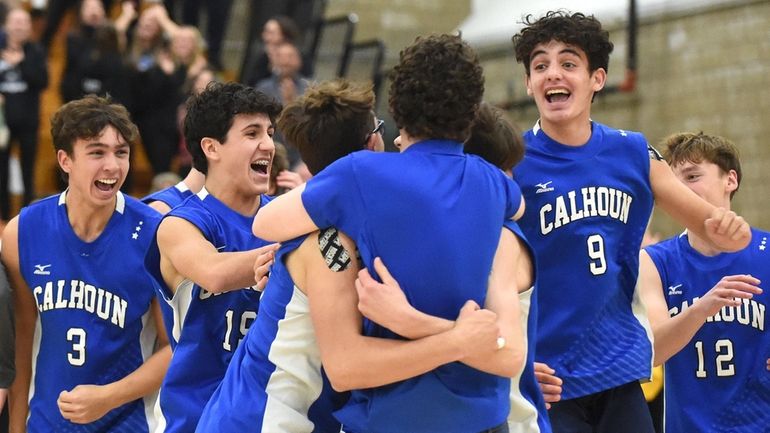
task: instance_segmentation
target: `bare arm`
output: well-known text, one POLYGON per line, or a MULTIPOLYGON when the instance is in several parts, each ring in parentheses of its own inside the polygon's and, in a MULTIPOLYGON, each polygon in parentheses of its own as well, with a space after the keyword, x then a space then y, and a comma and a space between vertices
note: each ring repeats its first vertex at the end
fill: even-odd
POLYGON ((276 198, 262 208, 256 215, 252 226, 252 230, 255 236, 269 241, 278 242, 286 241, 319 229, 311 219, 303 204, 301 196, 305 186, 301 185, 276 198))
POLYGON ((171 207, 167 204, 161 201, 157 200, 154 201, 147 205, 152 208, 158 212, 162 215, 164 215, 168 213, 171 209, 171 207))
MULTIPOLYGON (((357 298, 353 284, 356 273, 356 266, 352 265, 346 270, 336 273, 329 270, 318 250, 315 237, 311 236, 296 253, 290 256, 287 263, 296 282, 306 287, 310 302, 311 314, 320 349, 323 365, 334 388, 338 390, 360 389, 384 385, 423 374, 444 364, 462 359, 473 351, 490 354, 495 351, 498 332, 494 313, 480 309, 473 302, 465 305, 455 327, 436 335, 413 341, 404 341, 361 336, 361 316, 357 309, 357 298)), ((352 244, 346 238, 343 242, 348 251, 352 251, 352 244)))
POLYGON ((709 241, 718 250, 728 252, 737 251, 747 246, 751 239, 750 227, 743 219, 731 211, 715 207, 696 195, 693 191, 679 181, 665 162, 656 160, 650 160, 650 180, 656 203, 671 216, 698 236, 709 241))
POLYGON ((640 257, 640 295, 646 307, 654 336, 654 365, 660 365, 677 353, 688 343, 708 318, 725 306, 737 306, 741 303, 740 298, 750 298, 754 295, 763 292, 757 285, 760 281, 748 275, 740 275, 726 276, 707 293, 682 312, 674 317, 670 317, 664 295, 662 282, 657 269, 652 260, 646 252, 642 251, 640 257))
POLYGON ((157 299, 153 299, 151 307, 154 323, 158 332, 158 350, 137 369, 122 379, 102 386, 85 384, 77 386, 70 391, 62 391, 57 402, 60 411, 63 417, 74 423, 85 424, 98 420, 111 410, 138 399, 159 389, 166 372, 172 353, 169 345, 157 299))
POLYGON ((158 229, 157 240, 161 256, 161 269, 167 285, 173 292, 183 278, 189 279, 213 294, 255 285, 253 266, 258 256, 267 250, 276 249, 278 245, 272 245, 252 250, 240 252, 219 252, 214 245, 205 238, 198 228, 186 220, 174 216, 164 218, 158 229))
MULTIPOLYGON (((492 356, 480 356, 462 360, 468 365, 486 372, 507 376, 513 376, 521 369, 524 359, 523 345, 524 337, 520 322, 518 293, 531 287, 533 280, 531 260, 517 237, 503 227, 491 274, 485 307, 497 314, 502 336, 506 342, 506 350, 499 351, 492 356)), ((368 318, 398 334, 410 339, 421 338, 451 329, 454 325, 453 321, 429 315, 414 309, 407 301, 398 283, 389 272, 380 259, 376 258, 374 264, 377 272, 384 284, 379 283, 365 270, 361 270, 356 285, 359 297, 359 310, 368 318)))
POLYGON ((20 433, 26 431, 26 420, 29 408, 28 403, 29 390, 32 373, 32 346, 34 331, 38 313, 35 300, 21 274, 19 267, 18 236, 18 217, 14 217, 8 224, 3 232, 2 248, 0 255, 8 273, 9 281, 13 290, 13 297, 16 327, 15 355, 16 377, 9 391, 9 432, 20 433))

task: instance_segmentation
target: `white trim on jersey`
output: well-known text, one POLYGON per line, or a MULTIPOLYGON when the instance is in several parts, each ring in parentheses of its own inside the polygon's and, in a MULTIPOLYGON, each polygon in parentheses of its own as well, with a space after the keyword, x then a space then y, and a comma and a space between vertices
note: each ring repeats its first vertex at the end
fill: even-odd
POLYGON ((186 316, 192 302, 194 283, 188 279, 184 279, 177 287, 173 296, 169 303, 173 310, 173 323, 172 336, 177 342, 181 339, 181 334, 186 316))
MULTIPOLYGON (((537 408, 521 395, 520 388, 520 382, 523 372, 523 368, 518 374, 511 379, 510 400, 511 407, 507 420, 510 433, 540 433, 538 422, 538 413, 537 408)), ((520 318, 524 339, 524 358, 526 359, 528 355, 528 320, 530 312, 531 299, 534 292, 534 286, 519 294, 520 314, 520 318)))
MULTIPOLYGON (((118 191, 116 195, 116 204, 115 209, 118 213, 123 214, 125 209, 125 198, 122 192, 118 191)), ((60 193, 57 204, 62 205, 66 204, 66 195, 68 191, 68 188, 61 193, 60 193)))
MULTIPOLYGON (((148 360, 153 354, 158 334, 157 328, 153 319, 152 310, 152 305, 142 317, 142 328, 139 339, 143 362, 148 360)), ((143 397, 144 409, 149 432, 153 431, 158 423, 157 418, 154 413, 154 408, 158 395, 158 390, 143 397)))
POLYGON ((188 185, 182 181, 181 181, 174 186, 178 191, 183 193, 190 190, 189 189, 188 185))
MULTIPOLYGON (((38 314, 33 335, 31 359, 31 377, 28 395, 28 406, 34 397, 35 389, 37 359, 40 349, 42 331, 42 327, 40 315, 38 314)), ((29 421, 30 411, 28 411, 26 419, 27 423, 29 421)))
POLYGON ((200 200, 204 200, 209 194, 209 193, 205 187, 204 187, 196 194, 200 200))
POLYGON ((278 329, 267 357, 276 367, 268 381, 265 390, 267 397, 262 427, 262 432, 289 432, 296 433, 313 432, 314 424, 308 420, 308 410, 321 394, 323 383, 321 375, 321 360, 309 309, 309 302, 307 297, 295 284, 291 300, 287 303, 284 318, 278 322, 278 329))

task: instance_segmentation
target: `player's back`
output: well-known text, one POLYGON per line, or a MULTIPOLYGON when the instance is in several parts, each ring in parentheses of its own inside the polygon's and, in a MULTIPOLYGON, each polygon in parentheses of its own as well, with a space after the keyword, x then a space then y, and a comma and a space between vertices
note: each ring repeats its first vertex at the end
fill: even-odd
POLYGON ((527 148, 524 160, 515 168, 514 177, 520 185, 528 207, 519 223, 535 250, 540 268, 538 301, 539 313, 537 357, 559 372, 564 382, 562 398, 568 399, 594 393, 650 376, 652 350, 645 318, 637 317, 632 305, 638 271, 638 254, 644 230, 648 222, 653 200, 649 177, 650 164, 646 141, 639 133, 616 130, 593 122, 591 139, 583 146, 567 146, 554 141, 536 126, 525 134, 527 148), (606 339, 611 334, 617 338, 606 339))
MULTIPOLYGON (((463 154, 461 142, 432 140, 415 143, 400 154, 355 153, 334 163, 309 182, 303 194, 303 203, 318 226, 335 226, 355 240, 365 265, 371 268, 374 257, 381 257, 403 289, 410 303, 419 310, 432 315, 454 320, 465 302, 470 299, 484 305, 488 277, 504 220, 513 216, 520 203, 518 187, 498 169, 477 157, 463 154)), ((508 414, 510 381, 457 363, 452 363, 410 380, 372 390, 354 391, 351 404, 337 414, 347 431, 475 431, 504 422, 508 414)), ((365 321, 365 334, 395 339, 391 332, 373 323, 365 321)))
POLYGON ((50 197, 23 209, 19 218, 19 263, 21 272, 37 303, 39 328, 33 349, 33 374, 30 392, 30 415, 27 430, 31 432, 76 431, 147 432, 154 423, 151 398, 140 399, 115 409, 96 422, 83 426, 77 426, 62 418, 56 404, 59 393, 81 384, 105 384, 117 381, 136 370, 152 353, 156 334, 150 314, 150 304, 154 296, 151 282, 144 270, 143 258, 159 219, 156 212, 134 199, 117 193, 115 212, 98 238, 91 242, 84 242, 75 233, 68 220, 64 193, 50 197))
MULTIPOLYGON (((766 329, 765 313, 770 301, 770 293, 764 292, 749 299, 743 299, 739 307, 724 307, 704 324, 685 347, 665 363, 665 430, 670 433, 681 433, 698 431, 748 433, 764 431, 770 426, 770 375, 766 369, 766 360, 770 358, 770 334, 766 329)), ((752 242, 747 248, 735 253, 724 253, 710 257, 702 255, 691 247, 686 233, 645 248, 658 270, 670 315, 675 316, 688 308, 727 275, 748 274, 760 279, 762 287, 770 278, 770 252, 766 247, 770 233, 752 229, 752 242)))
MULTIPOLYGON (((168 432, 193 431, 204 406, 220 382, 236 349, 257 316, 260 293, 255 288, 249 287, 218 294, 214 294, 188 280, 183 281, 172 295, 155 267, 148 263, 157 261, 157 244, 147 253, 148 268, 153 275, 157 287, 163 293, 173 310, 171 337, 176 341, 171 362, 161 388, 159 399, 162 431, 168 432)), ((165 217, 176 217, 184 219, 198 228, 206 239, 222 252, 246 251, 268 244, 251 234, 251 218, 238 213, 204 190, 189 198, 169 212, 165 217)), ((261 205, 266 204, 267 198, 263 195, 261 205)))

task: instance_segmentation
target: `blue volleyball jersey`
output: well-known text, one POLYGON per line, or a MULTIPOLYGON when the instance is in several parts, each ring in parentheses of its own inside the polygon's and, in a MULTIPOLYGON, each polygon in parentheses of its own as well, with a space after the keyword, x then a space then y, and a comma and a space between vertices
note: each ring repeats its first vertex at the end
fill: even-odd
MULTIPOLYGON (((148 254, 148 267, 173 309, 173 321, 172 336, 176 343, 166 376, 161 386, 159 401, 161 432, 189 432, 194 431, 203 408, 219 384, 236 349, 257 316, 260 294, 254 286, 219 294, 213 294, 188 280, 181 283, 172 296, 157 269, 149 266, 152 255, 148 254)), ((252 217, 241 215, 204 190, 189 198, 165 215, 184 219, 194 225, 220 252, 231 252, 250 250, 269 244, 251 234, 252 217)), ((260 207, 268 201, 263 195, 260 207)), ((156 245, 150 254, 158 254, 156 245)))
POLYGON ((536 254, 540 271, 538 275, 538 321, 536 357, 556 370, 556 374, 563 379, 562 398, 569 399, 602 391, 636 380, 650 377, 652 360, 651 331, 636 291, 640 244, 654 204, 649 178, 650 164, 646 140, 640 133, 613 129, 592 121, 592 135, 584 146, 566 146, 551 139, 537 126, 523 135, 527 146, 524 160, 515 168, 514 177, 520 185, 527 204, 525 213, 519 223, 536 254))
POLYGON ((304 236, 282 244, 277 253, 268 284, 260 301, 259 315, 236 352, 219 387, 209 401, 199 422, 197 431, 201 433, 213 432, 226 433, 255 432, 340 433, 340 424, 332 414, 340 395, 334 392, 322 371, 320 354, 311 318, 308 298, 294 283, 286 267, 285 259, 304 242, 304 236))
MULTIPOLYGON (((414 144, 401 153, 356 152, 338 160, 311 179, 302 194, 303 204, 317 227, 337 227, 355 241, 365 265, 372 269, 373 257, 381 257, 399 282, 412 306, 428 314, 454 320, 465 302, 471 298, 482 306, 485 300, 488 276, 497 246, 503 221, 512 217, 521 203, 519 187, 498 169, 474 155, 464 155, 461 142, 430 140, 414 144)), ((482 372, 455 361, 414 378, 378 388, 353 391, 348 404, 336 413, 346 432, 459 432, 480 431, 504 423, 508 415, 510 380, 482 372)), ((387 329, 365 320, 364 335, 387 338, 399 338, 387 329)))
POLYGON ((524 242, 532 259, 534 272, 533 276, 534 284, 530 289, 519 294, 521 326, 525 337, 525 362, 523 370, 516 377, 512 378, 510 395, 511 407, 508 419, 509 433, 548 433, 552 431, 542 392, 534 373, 535 350, 537 331, 537 265, 534 253, 522 231, 515 221, 506 221, 504 226, 524 242))
POLYGON ((149 432, 154 427, 153 406, 155 397, 149 396, 116 408, 97 421, 84 425, 74 424, 61 417, 56 401, 61 392, 82 384, 104 385, 120 380, 140 367, 153 351, 156 335, 150 307, 154 294, 150 280, 143 267, 143 258, 160 217, 155 211, 133 198, 117 193, 116 208, 102 233, 93 242, 85 242, 77 236, 67 219, 66 192, 47 198, 22 209, 19 217, 18 238, 20 271, 36 302, 38 317, 33 344, 32 374, 27 432, 149 432))
POLYGON ((194 195, 183 181, 180 182, 172 186, 148 195, 141 199, 142 203, 149 204, 156 201, 163 202, 172 209, 182 203, 187 198, 194 195))
MULTIPOLYGON (((770 334, 766 329, 765 312, 770 303, 770 292, 766 291, 749 299, 743 299, 739 307, 723 307, 721 311, 709 318, 684 348, 666 362, 664 367, 665 381, 665 432, 670 433, 713 432, 749 433, 766 432, 770 427, 770 373, 766 369, 766 361, 770 356, 770 334)), ((748 247, 736 253, 724 253, 710 257, 702 255, 691 247, 686 233, 645 248, 658 271, 671 317, 683 312, 727 275, 749 274, 759 279, 763 288, 770 279, 770 252, 767 244, 770 233, 752 228, 752 241, 748 247)))

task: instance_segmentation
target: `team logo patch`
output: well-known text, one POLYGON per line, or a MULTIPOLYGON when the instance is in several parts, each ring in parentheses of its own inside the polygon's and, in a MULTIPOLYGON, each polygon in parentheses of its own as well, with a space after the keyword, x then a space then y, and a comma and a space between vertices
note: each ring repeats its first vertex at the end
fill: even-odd
POLYGON ((554 181, 546 181, 548 182, 534 184, 534 185, 539 188, 534 192, 537 194, 553 191, 555 189, 549 185, 554 181))
POLYGON ((670 286, 668 288, 668 295, 681 295, 682 293, 683 292, 679 289, 681 288, 683 284, 676 284, 678 285, 670 286))
POLYGON ((52 266, 49 264, 45 265, 37 264, 33 266, 35 266, 35 271, 34 269, 33 274, 38 275, 49 275, 51 274, 50 270, 47 269, 52 266))

